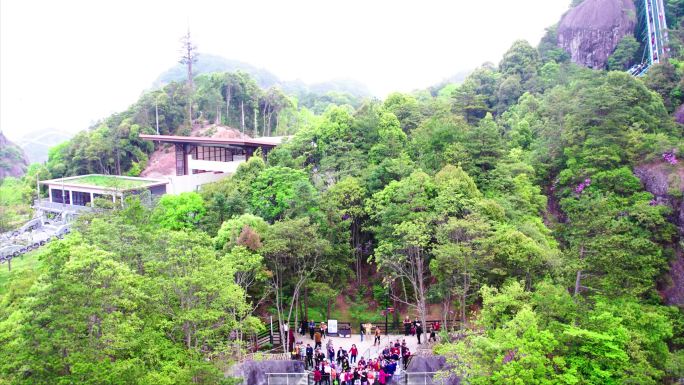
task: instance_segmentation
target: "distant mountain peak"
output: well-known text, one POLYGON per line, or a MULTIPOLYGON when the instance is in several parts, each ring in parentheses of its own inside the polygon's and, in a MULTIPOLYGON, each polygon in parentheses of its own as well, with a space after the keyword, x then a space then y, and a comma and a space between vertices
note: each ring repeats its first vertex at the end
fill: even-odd
MULTIPOLYGON (((217 55, 200 53, 198 60, 193 66, 194 76, 205 73, 218 72, 231 72, 242 71, 250 75, 261 88, 268 88, 274 86, 280 86, 285 92, 296 94, 308 92, 322 94, 333 92, 348 93, 355 96, 363 97, 372 95, 367 86, 358 80, 342 77, 334 78, 327 81, 311 83, 307 83, 299 79, 292 81, 283 81, 270 71, 239 60, 229 59, 217 55)), ((157 88, 174 81, 182 81, 186 79, 187 74, 185 65, 177 64, 162 73, 153 83, 153 88, 157 88)))

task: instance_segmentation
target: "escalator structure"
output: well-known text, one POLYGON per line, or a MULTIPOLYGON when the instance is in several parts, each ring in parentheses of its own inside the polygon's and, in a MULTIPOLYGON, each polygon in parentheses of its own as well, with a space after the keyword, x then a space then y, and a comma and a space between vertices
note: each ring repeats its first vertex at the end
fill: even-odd
POLYGON ((645 75, 652 65, 659 63, 664 60, 669 56, 669 39, 666 20, 664 2, 663 0, 644 0, 644 15, 646 28, 644 30, 643 39, 645 47, 641 63, 635 65, 627 71, 630 74, 637 77, 645 75))

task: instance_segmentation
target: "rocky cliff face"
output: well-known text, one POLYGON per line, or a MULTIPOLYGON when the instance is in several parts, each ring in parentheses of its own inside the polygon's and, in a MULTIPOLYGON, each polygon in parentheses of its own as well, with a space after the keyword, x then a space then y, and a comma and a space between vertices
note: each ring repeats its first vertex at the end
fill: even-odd
POLYGON ((684 165, 680 159, 679 164, 675 166, 662 162, 637 166, 633 173, 640 179, 646 190, 655 196, 655 203, 670 206, 672 212, 668 220, 676 226, 678 231, 678 243, 676 259, 670 263, 669 280, 663 286, 661 292, 667 303, 675 305, 684 305, 684 251, 682 247, 684 240, 684 198, 684 165))
POLYGON ((633 34, 636 24, 636 10, 633 0, 585 0, 581 4, 567 12, 562 18, 557 29, 558 45, 569 53, 573 62, 589 68, 604 68, 609 57, 624 36, 633 34))
POLYGON ((23 150, 19 147, 10 141, 0 131, 0 180, 1 180, 8 176, 17 177, 22 177, 25 173, 29 162, 23 150))

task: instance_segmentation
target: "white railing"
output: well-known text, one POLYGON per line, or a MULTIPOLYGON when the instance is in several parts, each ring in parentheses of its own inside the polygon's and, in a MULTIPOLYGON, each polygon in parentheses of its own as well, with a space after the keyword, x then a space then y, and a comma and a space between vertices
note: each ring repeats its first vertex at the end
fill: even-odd
POLYGON ((75 212, 90 211, 93 209, 87 206, 83 206, 61 203, 52 202, 46 199, 34 200, 34 207, 39 209, 43 209, 59 211, 73 211, 75 212))
POLYGON ((303 372, 301 373, 266 373, 267 379, 267 385, 308 385, 308 373, 303 372))

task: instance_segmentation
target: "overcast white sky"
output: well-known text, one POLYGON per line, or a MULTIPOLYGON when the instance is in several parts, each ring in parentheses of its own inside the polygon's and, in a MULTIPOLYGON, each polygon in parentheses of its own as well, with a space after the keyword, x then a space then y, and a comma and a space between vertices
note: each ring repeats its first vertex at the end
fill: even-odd
POLYGON ((0 5, 0 130, 14 140, 33 130, 49 128, 70 131, 84 130, 91 122, 126 108, 165 70, 177 63, 179 40, 189 24, 199 51, 244 61, 271 71, 284 80, 301 79, 309 83, 342 77, 356 79, 366 84, 376 95, 383 97, 390 91, 407 91, 428 86, 460 71, 473 68, 487 61, 496 63, 515 39, 526 39, 536 46, 546 27, 555 24, 569 5, 569 0, 453 0, 373 1, 369 0, 319 1, 226 1, 58 0, 1 0, 0 5))

